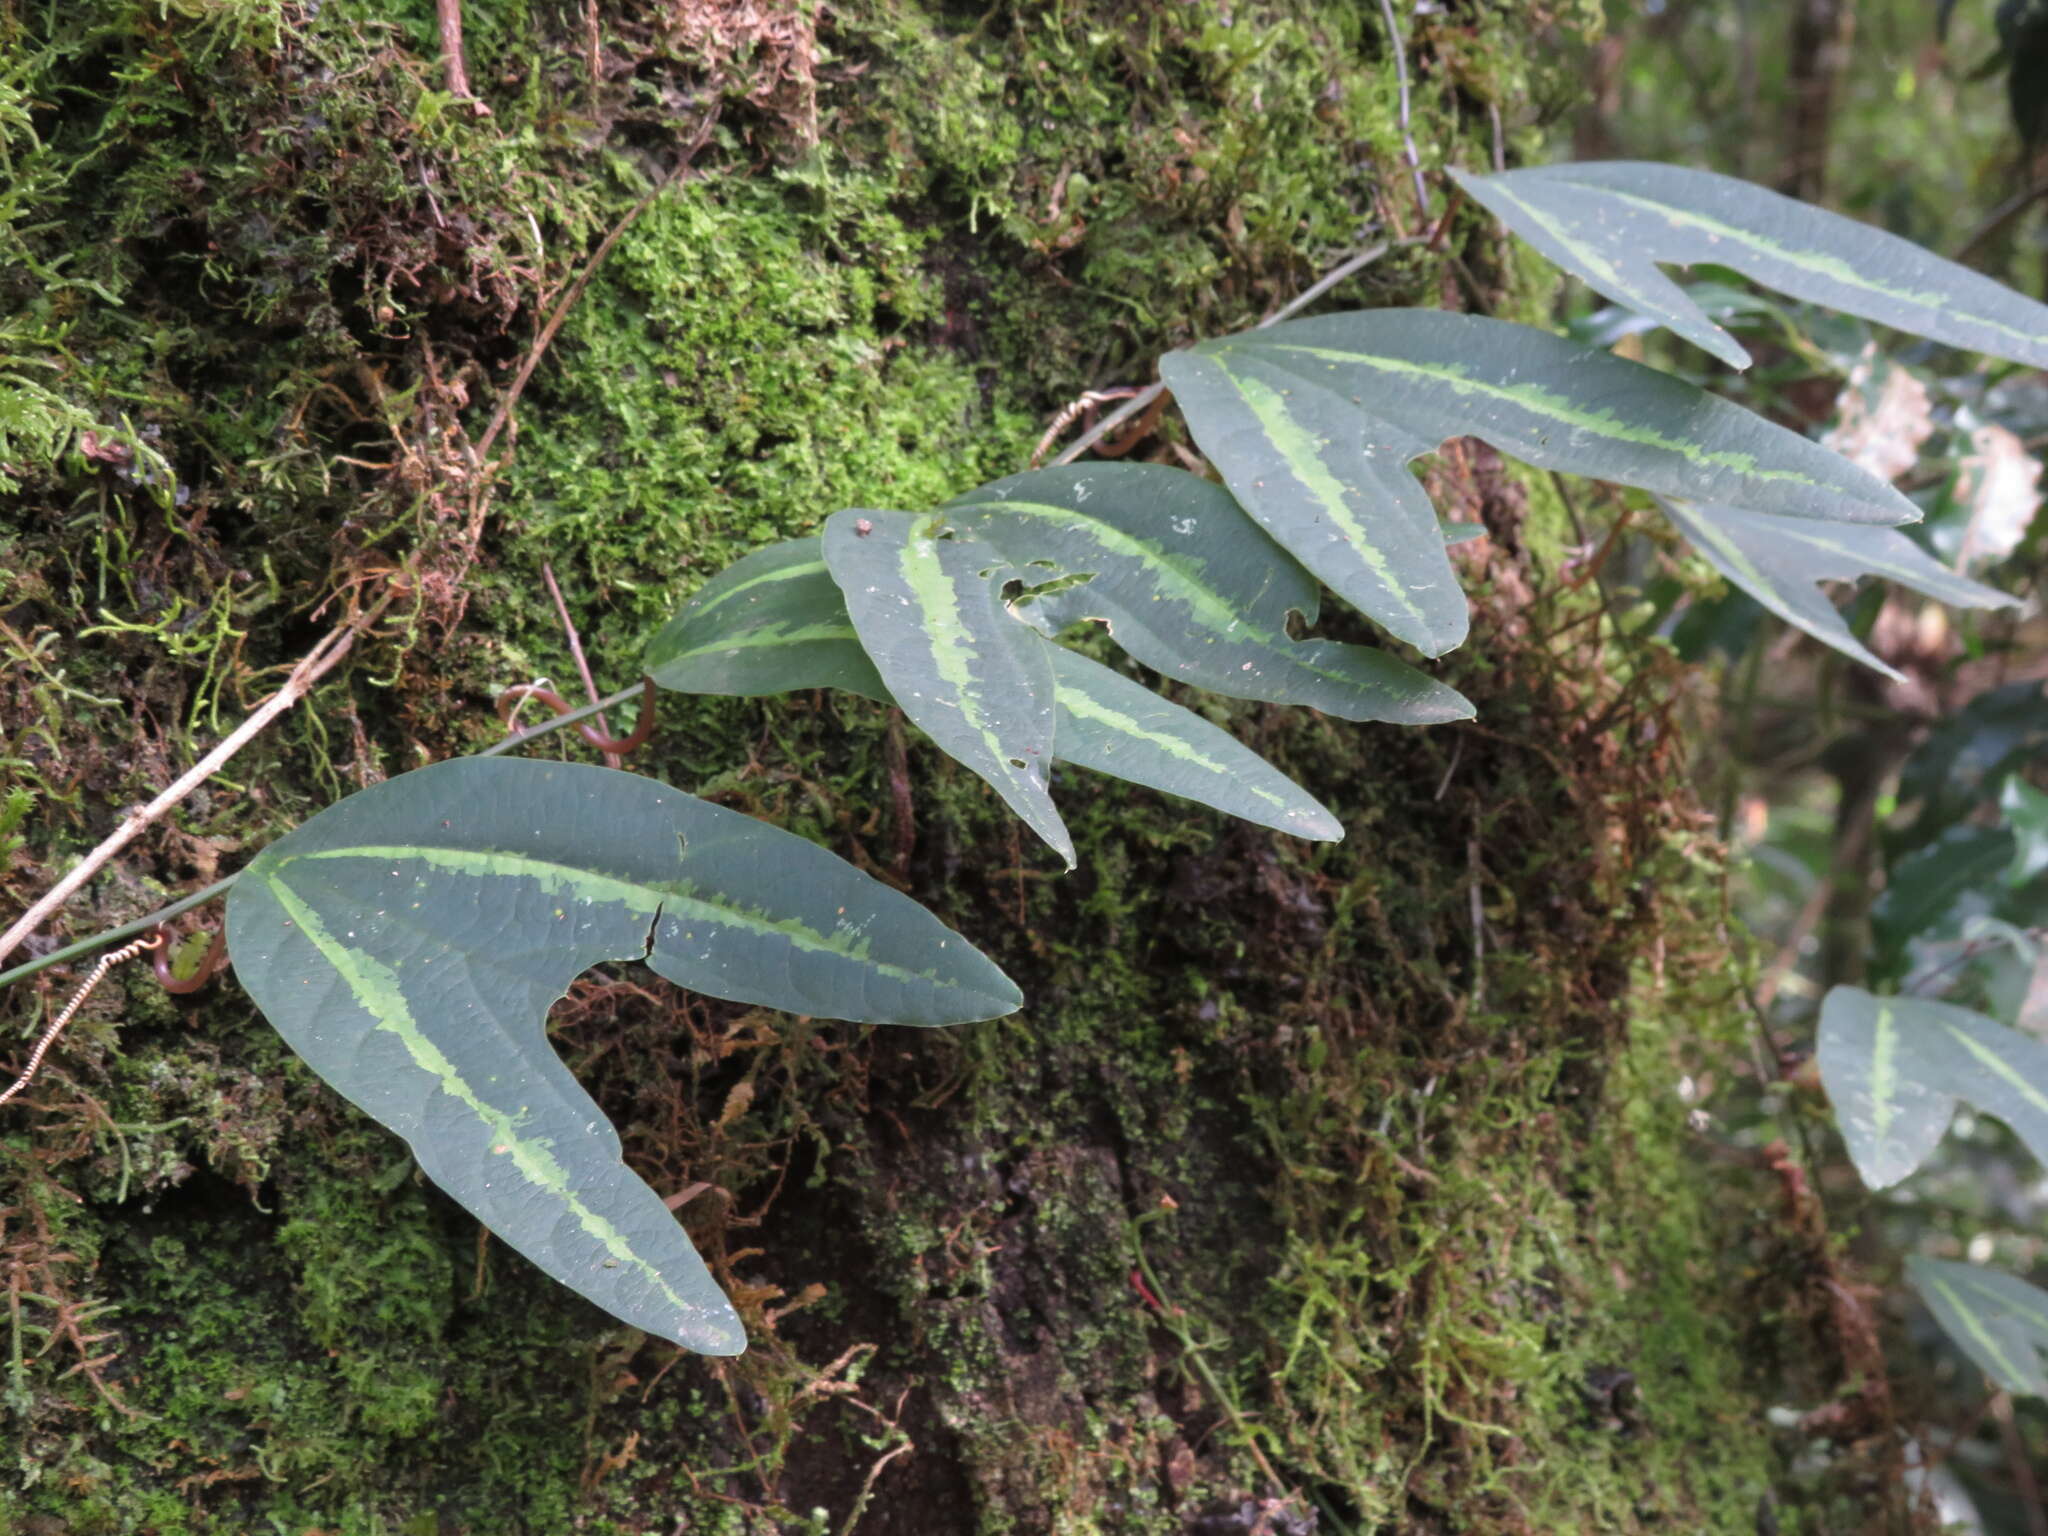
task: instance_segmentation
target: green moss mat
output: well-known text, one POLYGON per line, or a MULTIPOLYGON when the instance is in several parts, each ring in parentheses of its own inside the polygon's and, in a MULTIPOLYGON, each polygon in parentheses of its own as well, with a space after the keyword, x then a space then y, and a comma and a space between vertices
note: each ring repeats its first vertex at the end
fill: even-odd
MULTIPOLYGON (((1673 772, 1616 712, 1546 647, 1513 550, 1566 542, 1556 506, 1445 458, 1442 485, 1498 525, 1490 642, 1458 672, 1491 734, 1364 729, 1196 698, 1329 800, 1353 831, 1337 848, 1290 845, 1102 780, 1066 794, 1083 869, 1060 880, 975 782, 857 700, 667 701, 648 769, 819 839, 911 888, 1003 960, 1033 1000, 1019 1018, 938 1035, 815 1026, 711 1006, 627 973, 586 976, 557 1015, 556 1041, 618 1120, 630 1157, 680 1208, 755 1324, 755 1351, 725 1368, 643 1344, 478 1235, 403 1154, 295 1065, 231 985, 187 1004, 131 973, 95 997, 29 1109, 0 1119, 0 1267, 10 1291, 0 1533, 841 1533, 1160 1532, 1249 1530, 1272 1496, 1271 1529, 1743 1531, 1780 1468, 1745 1361, 1792 1303, 1750 1238, 1756 1190, 1699 1159, 1672 1084, 1721 1060, 1734 1022, 1673 772)), ((21 485, 0 517, 0 786, 37 797, 5 890, 20 902, 243 709, 320 631, 310 606, 341 575, 372 591, 402 565, 422 604, 76 903, 69 932, 146 912, 363 781, 488 739, 497 688, 572 672, 540 568, 557 571, 603 683, 629 680, 638 641, 726 560, 850 505, 919 506, 1022 465, 1045 421, 1084 387, 1143 382, 1162 346, 1245 323, 1412 207, 1376 7, 1329 3, 794 6, 754 24, 737 4, 466 5, 468 66, 490 116, 445 95, 430 4, 98 1, 1 11, 0 466, 21 485), (470 551, 479 470, 464 451, 590 252, 655 183, 714 103, 722 115, 700 169, 625 228, 522 396, 470 551)), ((1534 28, 1585 22, 1549 4, 1445 6, 1414 41, 1421 153, 1490 155, 1489 102, 1518 118, 1569 89, 1534 28)), ((1353 303, 1429 302, 1446 279, 1433 258, 1400 254, 1348 287, 1353 303)), ((1510 311, 1543 301, 1468 213, 1452 243, 1510 311)), ((23 987, 0 1002, 9 1041, 33 1029, 61 995, 23 987)))

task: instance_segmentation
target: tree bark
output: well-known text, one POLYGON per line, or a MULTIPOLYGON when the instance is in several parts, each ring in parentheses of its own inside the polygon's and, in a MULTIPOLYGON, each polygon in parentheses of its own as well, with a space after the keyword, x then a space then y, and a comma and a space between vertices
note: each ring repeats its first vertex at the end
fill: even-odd
MULTIPOLYGON (((1663 710, 1677 676, 1610 652, 1588 591, 1556 579, 1570 535, 1553 492, 1465 442, 1431 471, 1442 512, 1492 533, 1464 556, 1477 640, 1444 673, 1480 705, 1476 724, 1408 732, 1193 696, 1342 815, 1343 844, 1302 846, 1100 778, 1060 780, 1083 867, 1060 877, 975 781, 857 699, 667 700, 655 744, 626 765, 799 830, 906 887, 1005 964, 1031 1000, 1017 1018, 931 1034, 794 1021, 684 995, 625 965, 586 975, 554 1013, 550 1037, 615 1119, 634 1167, 672 1198, 750 1325, 751 1353, 716 1363, 629 1334, 525 1266, 417 1177, 402 1147, 300 1069, 232 986, 173 1002, 139 977, 101 990, 0 1137, 0 1254, 17 1360, 0 1400, 18 1455, 0 1470, 0 1530, 127 1531, 1117 1533, 1753 1530, 1779 1497, 1880 1519, 1890 1499, 1838 1452, 1839 1484, 1801 1481, 1765 1410, 1846 1390, 1824 1235, 1719 1119, 1745 1027, 1714 866, 1663 710)), ((925 0, 466 7, 464 83, 490 112, 445 111, 439 7, 140 7, 0 7, 0 46, 31 62, 0 256, 57 450, 7 469, 0 785, 35 797, 5 889, 17 910, 306 648, 323 597, 396 591, 404 614, 80 897, 61 936, 77 937, 215 878, 344 792, 491 738, 496 692, 573 666, 542 572, 552 568, 602 688, 630 683, 642 639, 722 564, 847 505, 924 507, 1022 466, 1045 422, 1085 389, 1147 383, 1164 348, 1250 324, 1371 239, 1408 192, 1378 11, 1333 1, 953 6, 925 0), (716 115, 697 173, 639 207, 716 115)), ((1558 7, 1508 2, 1406 19, 1417 140, 1486 163, 1490 131, 1437 65, 1524 56, 1558 7)), ((1452 252, 1505 305, 1523 258, 1467 209, 1439 251, 1349 285, 1344 304, 1437 302, 1452 252)), ((0 1042, 28 1038, 47 1004, 28 986, 0 999, 0 1042)), ((1513 109, 1514 71, 1482 94, 1513 109)))

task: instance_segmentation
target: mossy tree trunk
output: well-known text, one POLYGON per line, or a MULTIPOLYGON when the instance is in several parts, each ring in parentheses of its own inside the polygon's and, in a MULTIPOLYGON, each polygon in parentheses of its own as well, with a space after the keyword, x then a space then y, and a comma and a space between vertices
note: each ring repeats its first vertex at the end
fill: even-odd
MULTIPOLYGON (((934 1035, 805 1023, 690 998, 626 967, 582 978, 552 1032, 741 1303, 754 1350, 720 1365, 627 1334, 499 1248, 414 1173, 404 1149, 298 1068, 231 984, 186 1002, 133 972, 95 997, 43 1081, 0 1122, 0 1248, 11 1328, 0 1532, 898 1532, 902 1533, 1758 1530, 1787 1471, 1764 1409, 1858 1386, 1821 1294, 1826 1243, 1792 1195, 1686 1116, 1730 1076, 1741 1020, 1717 874, 1665 715, 1675 671, 1615 648, 1589 587, 1562 578, 1570 519, 1554 494, 1465 442, 1430 468, 1441 506, 1490 530, 1468 559, 1478 638, 1446 674, 1481 706, 1476 725, 1408 732, 1196 697, 1343 815, 1342 845, 1298 845, 1101 779, 1066 788, 1082 868, 1062 878, 983 790, 878 708, 845 698, 669 702, 641 769, 816 837, 927 902, 1002 960, 1032 1000, 1016 1018, 934 1035)), ((0 0, 0 120, 12 185, 0 199, 0 468, 16 485, 0 528, 0 788, 34 796, 5 889, 23 903, 257 699, 344 603, 401 593, 377 640, 89 889, 44 944, 147 912, 354 787, 489 740, 495 691, 573 670, 542 572, 556 574, 603 686, 631 681, 639 643, 685 594, 738 553, 851 505, 918 507, 1022 466, 1046 421, 1083 389, 1145 381, 1161 348, 1247 323, 1369 240, 1426 232, 1402 157, 1393 56, 1375 5, 1321 0, 1068 0, 1064 3, 468 0, 466 100, 452 93, 435 6, 340 0, 0 0)), ((1403 19, 1424 165, 1528 148, 1571 89, 1559 59, 1597 6, 1466 0, 1403 19)), ((1346 284, 1339 301, 1544 308, 1510 252, 1470 210, 1346 284)), ((10 1059, 62 998, 62 972, 0 999, 10 1059)), ((1883 1510, 1883 1490, 1836 1487, 1802 1528, 1850 1529, 1883 1510)), ((1182 461, 1171 421, 1139 452, 1182 461)))

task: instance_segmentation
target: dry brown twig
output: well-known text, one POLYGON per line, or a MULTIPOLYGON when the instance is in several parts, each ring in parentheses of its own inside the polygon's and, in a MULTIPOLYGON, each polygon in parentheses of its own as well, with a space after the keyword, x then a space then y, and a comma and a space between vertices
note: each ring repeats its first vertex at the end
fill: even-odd
POLYGON ((358 637, 380 617, 400 593, 395 585, 367 608, 340 623, 295 666, 285 682, 234 731, 146 805, 129 813, 112 833, 82 859, 0 937, 0 959, 4 959, 131 841, 216 773, 275 719, 292 708, 315 684, 346 657, 358 637))
POLYGON ((75 990, 66 1004, 35 1044, 20 1075, 0 1096, 0 1104, 5 1104, 26 1089, 34 1079, 45 1056, 98 985, 113 967, 146 952, 160 948, 164 942, 161 934, 152 934, 104 955, 75 990))
MULTIPOLYGON (((550 563, 543 562, 542 575, 564 630, 568 647, 590 702, 596 704, 600 698, 592 672, 580 642, 580 638, 550 563)), ((601 736, 611 735, 604 716, 601 711, 592 718, 592 725, 601 736)), ((606 766, 616 769, 622 766, 623 759, 616 753, 607 750, 603 755, 606 766)))

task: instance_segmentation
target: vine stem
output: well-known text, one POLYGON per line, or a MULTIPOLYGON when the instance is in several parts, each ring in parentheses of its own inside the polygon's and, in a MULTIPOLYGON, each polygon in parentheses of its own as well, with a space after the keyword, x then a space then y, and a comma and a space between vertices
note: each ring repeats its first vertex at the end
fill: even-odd
POLYGON ((1406 158, 1412 174, 1417 201, 1417 217, 1425 226, 1428 222, 1428 199, 1416 144, 1412 133, 1410 89, 1404 42, 1390 0, 1379 0, 1379 7, 1386 25, 1397 71, 1399 123, 1406 158))
MULTIPOLYGON (((72 959, 89 954, 153 928, 226 893, 241 878, 238 872, 134 921, 78 941, 0 974, 0 988, 72 959)), ((633 699, 642 689, 637 685, 543 722, 466 757, 491 757, 505 754, 529 742, 633 699)))
MULTIPOLYGON (((1253 329, 1264 329, 1290 318, 1349 277, 1380 259, 1396 248, 1421 243, 1414 237, 1379 243, 1347 259, 1285 305, 1259 321, 1253 329)), ((1087 431, 1051 463, 1056 467, 1073 463, 1085 452, 1153 404, 1166 391, 1163 383, 1155 382, 1135 394, 1122 406, 1087 431)))
POLYGON ((10 953, 127 844, 217 772, 273 720, 293 707, 314 685, 347 655, 358 635, 380 616, 397 594, 393 588, 369 608, 338 625, 297 664, 284 683, 233 732, 146 805, 126 816, 113 832, 81 860, 0 937, 0 960, 10 953))

